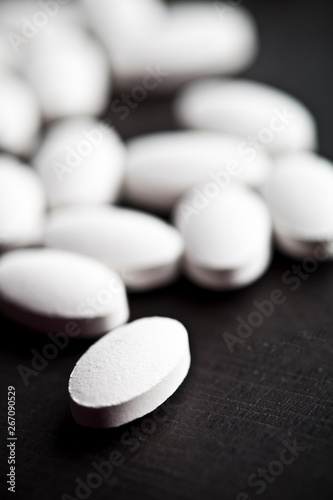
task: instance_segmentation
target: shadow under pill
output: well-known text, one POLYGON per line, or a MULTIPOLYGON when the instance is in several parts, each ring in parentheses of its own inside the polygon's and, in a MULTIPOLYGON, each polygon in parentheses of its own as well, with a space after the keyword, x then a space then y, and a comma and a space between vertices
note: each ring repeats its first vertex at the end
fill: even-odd
POLYGON ((120 449, 122 446, 121 441, 123 434, 130 432, 131 427, 144 418, 138 419, 134 421, 117 428, 101 429, 94 429, 78 425, 71 415, 67 415, 62 424, 58 434, 58 438, 56 443, 59 450, 71 456, 79 456, 83 453, 100 453, 110 451, 114 448, 120 449))
MULTIPOLYGON (((42 350, 46 344, 52 343, 55 336, 55 334, 48 334, 40 332, 27 328, 0 314, 0 317, 2 325, 2 332, 0 344, 1 348, 11 353, 15 353, 19 356, 27 355, 31 356, 31 349, 42 350)), ((89 348, 97 339, 80 339, 67 336, 69 342, 61 348, 59 343, 58 350, 60 356, 67 355, 79 352, 83 352, 89 348)))

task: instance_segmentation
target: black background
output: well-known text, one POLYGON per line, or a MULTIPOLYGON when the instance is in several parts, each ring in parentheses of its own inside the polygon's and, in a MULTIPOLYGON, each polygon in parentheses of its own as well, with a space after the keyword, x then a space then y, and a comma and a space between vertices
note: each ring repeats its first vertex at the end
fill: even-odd
MULTIPOLYGON (((324 264, 315 272, 301 280, 296 291, 283 281, 282 275, 293 267, 294 262, 276 253, 269 272, 251 287, 232 293, 209 293, 194 286, 184 279, 165 289, 146 294, 130 296, 131 319, 154 315, 170 316, 182 321, 189 331, 192 355, 192 367, 184 383, 172 398, 167 420, 158 424, 151 435, 142 434, 135 446, 123 445, 119 439, 126 432, 137 432, 131 427, 150 429, 146 417, 116 430, 92 431, 78 427, 71 418, 67 393, 67 382, 74 365, 91 343, 72 339, 69 346, 38 375, 29 379, 29 385, 25 387, 16 368, 20 363, 30 366, 33 348, 40 352, 48 341, 44 336, 31 333, 1 318, 1 402, 1 461, 0 498, 6 498, 7 450, 5 440, 7 436, 6 407, 8 385, 16 386, 17 424, 17 493, 8 497, 22 500, 59 499, 65 493, 75 496, 76 477, 86 481, 87 474, 94 472, 92 463, 107 460, 111 450, 119 450, 126 461, 91 495, 92 500, 163 499, 204 499, 234 500, 240 492, 247 492, 249 498, 322 500, 333 499, 332 379, 333 264, 324 264), (254 309, 253 301, 267 300, 274 289, 282 290, 287 300, 231 355, 222 337, 225 331, 235 334, 238 315, 246 318, 254 309), (305 450, 258 496, 257 489, 247 485, 248 477, 279 458, 285 440, 291 443, 295 439, 305 450)), ((319 125, 321 153, 333 159, 332 121, 333 113, 333 6, 331 1, 251 0, 243 2, 257 18, 261 40, 261 50, 258 59, 246 76, 280 87, 302 99, 316 116, 319 125)), ((169 98, 158 98, 152 94, 125 120, 108 115, 124 137, 155 130, 174 128, 169 98)))

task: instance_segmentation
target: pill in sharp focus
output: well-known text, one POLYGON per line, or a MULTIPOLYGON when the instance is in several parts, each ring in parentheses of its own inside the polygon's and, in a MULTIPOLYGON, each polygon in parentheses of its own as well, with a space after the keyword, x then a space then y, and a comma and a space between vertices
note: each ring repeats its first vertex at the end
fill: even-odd
POLYGON ((225 290, 243 287, 259 279, 269 266, 271 258, 272 234, 272 226, 269 212, 263 200, 254 192, 244 186, 234 183, 222 192, 215 191, 210 198, 205 195, 205 184, 189 190, 182 198, 175 210, 175 223, 184 239, 185 249, 184 268, 188 277, 196 283, 206 288, 220 290, 225 290))
POLYGON ((272 160, 263 152, 254 153, 246 144, 244 138, 214 132, 196 131, 179 131, 149 134, 137 137, 128 141, 128 156, 125 174, 125 196, 132 203, 158 211, 169 211, 182 194, 193 185, 201 182, 213 183, 222 190, 231 182, 236 179, 257 188, 263 185, 272 168, 272 160))
POLYGON ((322 246, 323 250, 318 254, 325 254, 327 259, 333 257, 333 165, 329 160, 308 152, 298 152, 300 153, 285 154, 278 157, 276 161, 276 167, 263 190, 264 195, 272 214, 277 245, 282 252, 294 258, 303 258, 311 256, 317 247, 322 246))
POLYGON ((46 199, 42 184, 38 176, 31 167, 22 163, 14 157, 8 155, 0 154, 0 250, 8 249, 20 246, 27 246, 40 243, 44 218, 44 212, 46 205, 46 199))
POLYGON ((81 253, 92 257, 102 262, 119 273, 130 290, 142 291, 164 286, 175 280, 179 273, 179 264, 183 251, 183 241, 177 230, 163 221, 153 216, 138 211, 101 205, 101 206, 61 208, 52 212, 47 220, 44 239, 47 246, 81 253))
POLYGON ((126 150, 117 133, 112 129, 93 118, 71 118, 59 121, 49 128, 32 162, 41 177, 44 184, 51 207, 71 204, 106 203, 115 201, 118 197, 122 184, 125 164, 126 150))
POLYGON ((104 50, 89 32, 81 28, 64 23, 54 23, 38 33, 38 37, 33 38, 27 46, 22 57, 22 70, 34 89, 39 98, 44 116, 49 120, 73 116, 88 115, 97 116, 105 111, 110 98, 111 78, 108 58, 104 50))
POLYGON ((6 152, 20 156, 26 156, 30 155, 36 145, 36 143, 41 123, 41 114, 39 105, 36 97, 33 91, 25 80, 15 72, 8 69, 1 68, 0 71, 0 148, 6 152))
POLYGON ((263 149, 274 154, 278 153, 305 149, 311 150, 316 148, 317 140, 317 131, 315 122, 311 114, 304 105, 293 97, 279 90, 264 84, 243 80, 221 79, 208 79, 191 83, 182 90, 176 100, 174 110, 178 122, 184 126, 197 129, 209 129, 239 135, 245 137, 249 147, 255 151, 263 149))
POLYGON ((191 363, 188 335, 183 325, 177 321, 169 318, 153 317, 141 319, 119 328, 99 340, 81 357, 70 376, 69 391, 72 414, 77 423, 87 427, 98 428, 117 427, 143 416, 155 409, 168 399, 179 387, 187 375, 191 363))
POLYGON ((68 333, 75 323, 76 337, 94 337, 99 336, 118 326, 123 324, 128 320, 129 312, 124 284, 118 276, 106 267, 90 258, 64 251, 48 249, 23 249, 6 253, 0 259, 0 308, 8 317, 31 329, 46 333, 68 333))

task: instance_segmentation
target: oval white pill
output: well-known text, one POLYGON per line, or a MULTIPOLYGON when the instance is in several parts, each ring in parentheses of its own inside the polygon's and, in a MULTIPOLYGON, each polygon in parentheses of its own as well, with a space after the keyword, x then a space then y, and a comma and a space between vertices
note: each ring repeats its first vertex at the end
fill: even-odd
POLYGON ((120 278, 106 267, 90 258, 58 250, 46 249, 28 249, 9 252, 0 258, 0 308, 7 316, 29 328, 43 332, 66 333, 76 325, 76 337, 91 337, 98 336, 126 322, 129 314, 125 288, 120 278))
POLYGON ((97 116, 105 111, 110 97, 110 89, 111 79, 108 59, 103 49, 88 31, 65 23, 53 23, 48 26, 46 30, 41 30, 36 38, 31 40, 23 56, 23 71, 38 95, 44 115, 49 120, 72 116, 87 115, 97 116))
POLYGON ((249 148, 256 150, 265 149, 272 153, 305 149, 310 150, 315 149, 317 142, 317 134, 316 125, 312 116, 305 106, 291 96, 270 86, 245 80, 235 80, 212 79, 194 82, 183 89, 175 103, 175 113, 178 120, 182 125, 192 128, 215 130, 238 135, 245 137, 249 148))
POLYGON ((6 155, 0 155, 0 249, 7 249, 19 246, 26 246, 36 244, 41 241, 42 229, 46 204, 46 199, 41 181, 35 172, 31 167, 20 162, 16 158, 6 155))
POLYGON ((260 187, 266 180, 272 167, 272 160, 264 153, 259 152, 255 154, 248 148, 243 138, 213 132, 189 131, 177 131, 151 134, 131 139, 128 143, 128 157, 125 178, 125 194, 128 200, 136 204, 155 210, 170 210, 174 204, 187 189, 200 182, 214 183, 219 189, 224 190, 234 178, 255 187, 260 187))
POLYGON ((104 337, 93 345, 79 360, 70 377, 69 384, 69 391, 72 414, 77 423, 87 427, 98 428, 118 427, 143 416, 157 408, 177 390, 187 375, 191 363, 188 335, 183 325, 177 321, 169 318, 154 317, 141 319, 119 328, 104 337))
POLYGON ((43 180, 48 197, 49 203, 52 207, 61 205, 87 203, 106 203, 115 201, 119 194, 123 179, 126 154, 125 148, 116 132, 112 129, 92 118, 72 118, 59 121, 49 128, 32 162, 43 180))
POLYGON ((233 8, 222 2, 180 2, 170 6, 169 20, 152 46, 154 60, 160 63, 161 67, 171 73, 165 84, 169 86, 182 83, 201 76, 222 75, 232 74, 243 70, 251 64, 257 54, 258 46, 257 30, 253 19, 246 10, 240 7, 233 8))
POLYGON ((257 30, 252 17, 242 8, 232 8, 227 3, 217 2, 193 2, 176 4, 169 7, 156 0, 128 0, 108 2, 101 0, 97 3, 86 0, 86 4, 91 13, 95 27, 109 50, 117 86, 122 89, 131 89, 136 85, 141 85, 145 91, 158 90, 169 90, 189 80, 199 76, 234 73, 244 69, 252 62, 257 53, 257 30))
MULTIPOLYGON (((141 50, 151 38, 151 37, 157 35, 159 30, 168 11, 165 3, 161 0, 82 0, 94 29, 104 41, 109 48, 125 49, 135 49, 138 42, 141 50)), ((117 57, 117 53, 113 56, 117 57)))
POLYGON ((36 96, 26 81, 19 75, 12 71, 2 68, 0 71, 0 148, 7 152, 20 156, 29 156, 35 147, 41 123, 41 117, 40 108, 36 96))
POLYGON ((215 196, 210 198, 204 194, 205 185, 201 185, 185 194, 175 210, 175 222, 185 241, 185 270, 190 279, 203 287, 220 290, 232 289, 247 285, 255 281, 267 270, 271 257, 271 240, 272 232, 270 214, 265 204, 258 195, 244 186, 234 183, 222 192, 215 191, 215 196))
POLYGON ((179 262, 183 252, 183 242, 177 230, 156 217, 133 210, 118 208, 107 206, 75 207, 59 209, 51 213, 46 225, 45 236, 45 242, 47 246, 78 252, 93 257, 109 266, 120 274, 128 287, 133 290, 146 290, 165 285, 171 282, 178 276, 179 262))
MULTIPOLYGON (((151 54, 152 46, 156 41, 166 21, 168 10, 165 4, 160 0, 83 0, 95 32, 103 42, 108 52, 112 68, 112 74, 117 87, 121 92, 125 89, 132 90, 135 85, 140 84, 152 90, 159 86, 161 76, 155 66, 151 54)), ((158 65, 162 63, 157 60, 158 65)))
POLYGON ((277 166, 263 190, 264 195, 272 213, 277 243, 281 251, 292 257, 301 258, 313 255, 313 249, 320 245, 324 246, 328 256, 333 257, 333 166, 330 161, 311 153, 301 152, 282 155, 277 158, 277 166))

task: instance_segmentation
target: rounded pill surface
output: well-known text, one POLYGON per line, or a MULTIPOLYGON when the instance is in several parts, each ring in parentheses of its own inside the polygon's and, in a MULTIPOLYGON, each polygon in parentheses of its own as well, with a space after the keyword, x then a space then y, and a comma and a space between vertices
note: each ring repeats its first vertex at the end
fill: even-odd
POLYGON ((177 230, 158 218, 138 211, 102 205, 100 206, 62 208, 51 213, 46 225, 45 236, 45 242, 47 246, 78 252, 92 257, 102 262, 119 273, 128 287, 132 290, 146 290, 165 285, 173 281, 178 276, 179 264, 183 251, 183 241, 177 230))
POLYGON ((121 91, 132 90, 135 85, 144 83, 146 90, 158 88, 161 81, 159 72, 154 65, 154 61, 151 54, 152 48, 165 24, 168 10, 163 1, 159 0, 83 0, 93 27, 95 31, 107 49, 112 67, 112 74, 117 88, 121 91), (149 77, 152 71, 153 77, 149 77), (157 78, 154 78, 155 73, 157 78))
POLYGON ((132 0, 112 1, 98 0, 97 3, 86 0, 86 5, 92 17, 94 26, 107 47, 109 52, 117 88, 122 90, 127 89, 132 91, 137 84, 141 87, 141 92, 169 91, 190 80, 199 76, 236 73, 246 68, 253 61, 258 49, 258 40, 256 27, 253 18, 242 7, 232 8, 226 3, 218 2, 181 2, 168 6, 157 0, 132 0))
POLYGON ((254 20, 247 10, 241 7, 231 8, 227 3, 195 1, 196 2, 179 2, 170 6, 169 19, 152 46, 155 62, 159 62, 163 68, 169 72, 169 76, 166 80, 166 85, 173 86, 199 77, 234 74, 247 68, 257 55, 258 45, 257 29, 254 20))
POLYGON ((73 417, 80 425, 98 428, 117 427, 153 411, 174 393, 186 376, 190 366, 190 353, 187 331, 181 323, 169 318, 154 317, 137 320, 106 335, 89 349, 78 362, 71 375, 69 382, 69 392, 73 417))
POLYGON ((185 247, 185 257, 184 261, 186 274, 195 282, 204 287, 219 290, 226 290, 248 285, 259 278, 268 268, 271 258, 271 238, 272 232, 270 214, 265 204, 259 196, 245 187, 234 183, 228 188, 210 199, 204 194, 205 185, 199 185, 196 189, 188 191, 181 200, 175 210, 175 222, 184 239, 185 247))
POLYGON ((313 117, 304 105, 288 94, 267 85, 246 80, 218 79, 208 79, 195 82, 190 84, 182 90, 175 104, 175 113, 179 122, 186 127, 213 130, 243 136, 253 150, 264 149, 272 153, 286 152, 305 149, 310 150, 315 149, 317 144, 317 130, 313 117))
POLYGON ((0 305, 3 312, 9 317, 27 327, 42 332, 62 332, 68 334, 68 330, 72 330, 75 323, 75 337, 91 337, 98 336, 126 322, 129 314, 125 288, 120 278, 106 267, 90 258, 59 250, 45 249, 29 249, 27 250, 17 250, 4 254, 0 259, 0 305))
POLYGON ((241 181, 254 187, 260 187, 266 180, 272 167, 272 161, 265 153, 249 154, 246 147, 246 143, 243 138, 214 132, 196 131, 179 131, 157 133, 145 135, 132 139, 128 143, 128 157, 125 175, 125 196, 132 202, 156 210, 169 211, 182 194, 193 185, 204 181, 214 183, 222 190, 234 179, 241 181))
POLYGON ((44 184, 51 207, 63 205, 113 202, 118 197, 123 179, 126 154, 125 148, 116 132, 94 119, 95 118, 72 118, 59 121, 50 127, 32 162, 41 177, 44 184))
POLYGON ((97 116, 105 112, 110 96, 110 88, 111 78, 108 58, 103 49, 88 31, 76 26, 64 23, 54 23, 47 26, 47 30, 40 30, 37 37, 30 41, 22 57, 22 70, 39 97, 43 113, 47 120, 51 120, 73 116, 91 115, 97 116))
POLYGON ((293 257, 300 258, 311 256, 317 245, 324 245, 328 258, 333 256, 333 166, 330 161, 312 153, 300 152, 278 156, 276 163, 276 167, 263 189, 263 193, 272 213, 276 240, 281 251, 293 257))

